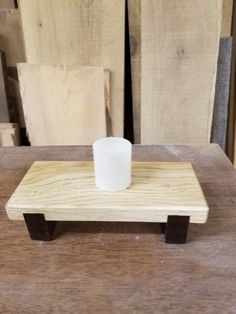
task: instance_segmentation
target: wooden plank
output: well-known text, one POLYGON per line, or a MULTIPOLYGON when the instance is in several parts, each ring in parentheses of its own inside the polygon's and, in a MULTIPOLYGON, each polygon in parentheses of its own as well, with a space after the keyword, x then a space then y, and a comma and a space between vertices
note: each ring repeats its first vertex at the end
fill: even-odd
POLYGON ((7 80, 7 71, 5 53, 1 51, 0 52, 0 122, 9 122, 9 111, 8 106, 9 100, 9 96, 7 92, 8 91, 7 80))
POLYGON ((19 81, 23 107, 28 132, 31 145, 60 145, 91 144, 97 139, 106 136, 105 106, 104 87, 104 69, 101 67, 97 67, 69 65, 44 65, 18 64, 19 81))
POLYGON ((0 9, 14 9, 15 7, 15 1, 13 0, 0 0, 0 9))
POLYGON ((0 49, 6 52, 7 64, 9 66, 15 66, 17 62, 24 62, 25 58, 22 33, 20 25, 20 15, 18 9, 5 10, 1 9, 0 12, 0 49))
POLYGON ((212 127, 211 142, 216 143, 221 147, 224 152, 226 148, 226 135, 227 131, 228 111, 229 100, 230 80, 231 69, 232 47, 232 37, 224 37, 226 38, 221 38, 220 43, 220 47, 219 51, 217 71, 216 88, 214 107, 212 127))
POLYGON ((141 102, 141 42, 141 0, 128 0, 128 7, 129 29, 130 38, 131 60, 131 65, 132 87, 133 113, 134 137, 134 143, 138 144, 140 141, 141 118, 140 114, 141 102))
POLYGON ((233 38, 232 47, 232 64, 231 69, 230 90, 230 94, 229 107, 228 118, 227 139, 227 148, 226 152, 228 157, 232 162, 235 167, 236 163, 236 127, 235 129, 236 123, 236 110, 235 112, 236 104, 236 5, 234 5, 233 8, 232 34, 232 40, 233 38))
POLYGON ((210 142, 210 138, 214 98, 216 70, 218 53, 222 6, 222 0, 199 0, 197 6, 195 0, 169 1, 161 0, 142 1, 141 14, 142 21, 141 30, 142 43, 141 52, 141 144, 148 144, 205 144, 210 142))
POLYGON ((69 1, 65 0, 60 0, 56 1, 50 0, 39 1, 21 0, 20 5, 25 43, 26 50, 27 62, 34 63, 52 63, 73 64, 101 66, 108 68, 111 72, 111 112, 113 135, 118 136, 123 136, 124 78, 124 35, 125 13, 125 0, 97 0, 91 1, 73 0, 69 1))
POLYGON ((104 72, 104 89, 105 97, 106 115, 106 120, 107 136, 112 136, 112 129, 111 112, 111 102, 110 85, 110 77, 111 79, 110 71, 107 69, 105 69, 104 72))
POLYGON ((227 37, 231 36, 232 32, 231 33, 232 25, 233 7, 233 0, 223 0, 223 7, 222 16, 221 33, 221 37, 227 37))
POLYGON ((10 128, 16 128, 17 126, 17 124, 15 123, 0 123, 0 130, 10 128))
POLYGON ((152 163, 148 162, 140 163, 133 163, 132 172, 132 184, 130 188, 119 192, 105 192, 98 189, 95 185, 93 162, 53 161, 39 161, 34 163, 10 199, 6 206, 7 213, 9 218, 15 220, 23 220, 23 213, 39 213, 44 214, 46 220, 67 221, 115 221, 166 222, 169 215, 173 215, 190 216, 190 222, 195 223, 205 223, 208 215, 208 206, 192 167, 191 163, 181 163, 177 162, 169 163, 152 163))
POLYGON ((19 126, 15 123, 0 123, 0 146, 19 146, 20 144, 19 126))
POLYGON ((21 128, 25 128, 25 119, 23 111, 22 103, 20 93, 19 86, 19 82, 13 78, 9 76, 8 75, 9 94, 10 92, 12 103, 13 108, 14 106, 15 115, 15 119, 21 128))
POLYGON ((19 129, 8 129, 10 130, 5 130, 1 131, 0 136, 0 146, 11 147, 15 146, 19 146, 19 129))

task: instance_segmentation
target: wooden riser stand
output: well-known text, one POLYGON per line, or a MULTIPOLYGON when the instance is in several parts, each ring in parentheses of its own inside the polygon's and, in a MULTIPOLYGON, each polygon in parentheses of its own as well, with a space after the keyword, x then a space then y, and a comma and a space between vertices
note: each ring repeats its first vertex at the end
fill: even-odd
POLYGON ((33 164, 6 205, 8 217, 12 220, 25 220, 31 239, 47 241, 52 239, 53 231, 57 221, 140 222, 162 223, 165 230, 166 243, 185 243, 186 241, 189 223, 205 223, 208 216, 208 206, 194 171, 190 163, 169 162, 133 162, 132 167, 132 185, 127 189, 116 193, 100 191, 95 185, 93 163, 88 161, 38 161, 33 164))

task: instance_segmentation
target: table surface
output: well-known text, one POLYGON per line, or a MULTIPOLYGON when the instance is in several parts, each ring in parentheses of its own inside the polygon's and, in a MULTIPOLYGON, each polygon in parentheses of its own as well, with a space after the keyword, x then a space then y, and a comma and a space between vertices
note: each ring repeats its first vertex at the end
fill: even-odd
POLYGON ((130 187, 118 193, 102 191, 96 187, 95 183, 93 161, 35 161, 5 206, 9 219, 14 220, 24 220, 23 213, 43 213, 46 220, 63 221, 91 221, 144 222, 167 222, 168 215, 190 216, 190 223, 206 223, 209 209, 191 163, 177 162, 132 162, 132 183, 130 187))
POLYGON ((182 245, 166 244, 158 224, 144 223, 59 222, 56 231, 57 238, 51 242, 32 241, 29 237, 24 223, 20 221, 9 221, 3 207, 34 160, 92 160, 92 147, 36 147, 0 148, 0 202, 1 206, 0 217, 0 313, 7 313, 166 313, 236 313, 236 174, 232 165, 217 145, 212 144, 204 147, 170 146, 135 146, 133 150, 134 161, 177 161, 192 162, 210 207, 209 221, 204 225, 190 224, 188 243, 182 245))

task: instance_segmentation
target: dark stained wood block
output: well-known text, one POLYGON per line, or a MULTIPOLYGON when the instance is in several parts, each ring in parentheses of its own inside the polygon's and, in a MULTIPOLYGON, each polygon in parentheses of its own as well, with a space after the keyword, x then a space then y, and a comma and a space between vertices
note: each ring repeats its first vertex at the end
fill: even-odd
POLYGON ((186 242, 188 229, 190 217, 188 216, 168 216, 168 220, 166 226, 165 233, 165 237, 166 243, 181 244, 185 243, 186 242))
POLYGON ((57 222, 53 221, 46 221, 44 215, 39 213, 35 213, 37 214, 23 214, 25 222, 27 226, 31 239, 34 240, 49 241, 52 239, 52 235, 57 222))

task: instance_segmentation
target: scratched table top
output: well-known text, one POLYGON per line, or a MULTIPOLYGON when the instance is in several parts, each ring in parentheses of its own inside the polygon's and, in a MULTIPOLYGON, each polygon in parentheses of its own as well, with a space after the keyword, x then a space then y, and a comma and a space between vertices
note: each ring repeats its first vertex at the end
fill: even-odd
POLYGON ((0 301, 0 313, 184 313, 236 313, 236 173, 231 163, 216 144, 202 147, 174 146, 135 146, 133 150, 134 161, 183 162, 191 162, 199 180, 210 209, 207 224, 190 224, 187 243, 182 245, 166 244, 157 223, 78 222, 59 222, 56 229, 56 239, 51 242, 31 241, 23 221, 9 221, 4 206, 29 168, 35 160, 92 160, 92 151, 90 146, 70 147, 26 147, 0 148, 0 301))

